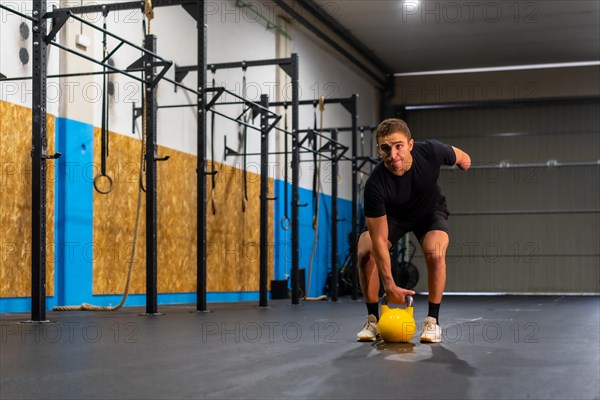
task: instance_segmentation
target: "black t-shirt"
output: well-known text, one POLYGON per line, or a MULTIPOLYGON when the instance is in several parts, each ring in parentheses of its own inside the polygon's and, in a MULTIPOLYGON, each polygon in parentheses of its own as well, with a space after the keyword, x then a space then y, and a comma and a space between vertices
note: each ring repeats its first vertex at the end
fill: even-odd
POLYGON ((403 221, 413 221, 430 212, 438 205, 442 198, 441 190, 438 181, 440 166, 445 165, 455 165, 456 157, 452 147, 436 140, 428 140, 423 142, 415 142, 411 153, 413 160, 411 168, 402 176, 396 176, 385 167, 382 161, 375 166, 365 185, 364 196, 364 212, 366 217, 373 218, 386 216, 403 221))

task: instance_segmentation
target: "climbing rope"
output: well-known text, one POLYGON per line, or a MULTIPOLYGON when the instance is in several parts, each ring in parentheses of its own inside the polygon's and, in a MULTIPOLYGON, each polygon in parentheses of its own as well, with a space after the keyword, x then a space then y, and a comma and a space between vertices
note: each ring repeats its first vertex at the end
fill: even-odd
POLYGON ((146 16, 148 23, 148 34, 152 33, 151 32, 151 22, 153 18, 154 20, 154 9, 152 4, 152 0, 145 0, 144 3, 144 15, 146 16))
MULTIPOLYGON (((312 225, 314 232, 314 237, 309 264, 308 280, 306 292, 303 300, 325 300, 327 297, 323 295, 315 298, 309 297, 308 296, 310 289, 312 273, 312 269, 316 252, 318 241, 319 218, 320 194, 322 189, 320 173, 321 167, 321 161, 319 155, 316 153, 317 161, 315 171, 316 183, 315 188, 316 195, 315 200, 315 205, 312 225)), ((317 149, 322 149, 323 120, 325 105, 325 98, 321 96, 318 103, 320 113, 319 132, 319 142, 317 149)), ((314 139, 316 143, 316 134, 314 139)))
MULTIPOLYGON (((137 202, 135 223, 131 255, 129 261, 128 272, 122 298, 120 302, 115 306, 98 306, 86 303, 76 306, 59 306, 53 307, 53 311, 115 311, 121 308, 125 303, 128 296, 136 253, 137 243, 139 232, 142 198, 142 192, 145 191, 142 182, 145 156, 144 152, 147 134, 146 123, 147 110, 146 103, 142 98, 143 105, 142 126, 140 161, 140 169, 139 182, 137 196, 137 202)), ((150 20, 154 17, 153 13, 151 0, 146 0, 145 5, 145 14, 148 19, 148 34, 150 31, 150 20)))

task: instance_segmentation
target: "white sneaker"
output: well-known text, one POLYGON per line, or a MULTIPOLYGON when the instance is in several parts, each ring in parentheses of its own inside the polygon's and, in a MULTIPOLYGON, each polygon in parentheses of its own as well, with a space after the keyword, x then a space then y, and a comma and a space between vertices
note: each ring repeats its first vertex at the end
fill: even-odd
POLYGON ((422 333, 420 337, 420 342, 433 343, 440 343, 442 340, 442 329, 437 323, 435 318, 428 316, 423 323, 423 328, 422 333))
POLYGON ((357 341, 376 341, 379 335, 378 333, 377 318, 371 314, 367 316, 367 320, 364 326, 361 331, 357 335, 357 341))

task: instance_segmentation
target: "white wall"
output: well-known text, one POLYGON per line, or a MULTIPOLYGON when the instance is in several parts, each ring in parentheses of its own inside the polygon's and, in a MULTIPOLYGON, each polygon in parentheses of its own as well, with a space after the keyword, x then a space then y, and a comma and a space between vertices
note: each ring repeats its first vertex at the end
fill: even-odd
MULTIPOLYGON (((274 34, 245 16, 232 1, 212 2, 208 16, 207 55, 208 63, 275 58, 274 34)), ((196 22, 181 6, 155 8, 155 18, 151 24, 151 33, 157 36, 157 52, 160 56, 181 66, 197 64, 196 22)), ((195 155, 197 143, 197 112, 195 107, 170 109, 160 109, 158 113, 158 144, 195 155)), ((136 102, 137 108, 141 106, 140 84, 125 76, 112 76, 121 94, 111 107, 111 130, 126 134, 131 133, 131 114, 132 102, 136 102)), ((111 22, 110 31, 142 46, 143 36, 141 25, 142 16, 139 11, 123 11, 116 18, 120 23, 111 22)), ((247 94, 251 100, 258 101, 261 95, 275 80, 274 67, 248 68, 247 75, 247 94)), ((215 159, 223 163, 224 137, 226 134, 228 146, 238 148, 237 124, 217 116, 215 123, 215 159)), ((163 81, 158 85, 157 100, 159 105, 196 104, 196 95, 180 88, 175 92, 173 84, 163 81)), ((216 85, 225 87, 238 95, 242 94, 242 69, 231 70, 219 70, 216 75, 216 85)), ((141 54, 130 47, 121 49, 114 57, 117 67, 124 69, 141 54)), ((250 130, 248 152, 259 152, 260 148, 257 134, 250 130)), ((241 112, 241 105, 233 106, 219 106, 218 111, 234 117, 241 112)), ((198 88, 197 74, 193 72, 187 75, 182 84, 192 89, 198 88)), ((95 124, 100 125, 101 104, 97 103, 95 109, 95 124)), ((226 163, 240 166, 241 160, 229 158, 226 163)), ((223 95, 220 101, 232 101, 237 100, 230 95, 223 95)), ((166 77, 174 79, 175 68, 173 66, 167 73, 166 77)), ((207 147, 211 148, 210 115, 207 147)), ((102 40, 102 33, 97 33, 95 39, 99 44, 102 40)), ((258 163, 259 157, 250 157, 247 161, 258 163)), ((95 57, 100 58, 102 49, 98 46, 95 57)), ((209 72, 208 81, 210 87, 213 75, 209 72)), ((114 47, 115 41, 109 41, 109 48, 114 47)), ((100 85, 102 81, 99 76, 95 81, 100 85)), ((141 129, 141 123, 139 119, 137 128, 141 129)))
MULTIPOLYGON (((288 51, 298 53, 300 64, 300 91, 302 100, 337 97, 348 97, 355 93, 359 94, 359 125, 376 124, 379 95, 368 80, 332 49, 322 44, 314 34, 293 23, 288 29, 291 39, 288 51)), ((235 0, 207 2, 208 63, 214 63, 277 58, 277 30, 267 30, 265 24, 246 9, 235 8, 235 0)), ((156 8, 151 26, 153 34, 157 35, 157 54, 179 65, 195 65, 197 61, 196 22, 181 6, 156 8)), ((59 90, 57 78, 49 82, 48 112, 100 126, 102 76, 82 78, 63 78, 59 90)), ((160 145, 196 155, 196 108, 161 109, 158 114, 158 141, 160 145)), ((20 47, 27 47, 31 52, 31 39, 24 41, 19 37, 19 28, 22 18, 0 10, 0 72, 12 77, 31 76, 31 62, 25 67, 17 60, 20 47)), ((108 77, 115 85, 115 94, 110 101, 110 131, 132 136, 132 103, 141 108, 140 83, 119 74, 108 77)), ((247 97, 258 102, 261 93, 267 93, 271 101, 290 97, 284 83, 277 80, 277 67, 249 67, 246 73, 247 97)), ((111 13, 107 17, 108 31, 143 47, 142 14, 138 9, 111 13)), ((242 168, 242 158, 223 159, 225 138, 229 147, 236 149, 241 147, 236 123, 217 116, 215 127, 215 160, 242 168)), ((62 73, 85 71, 100 71, 101 67, 81 58, 71 56, 50 45, 49 74, 62 73)), ((69 21, 58 36, 60 43, 75 49, 75 36, 82 32, 91 39, 92 44, 86 53, 99 60, 102 55, 102 33, 86 27, 75 21, 69 21)), ((31 107, 30 81, 0 83, 0 99, 31 107)), ((196 104, 195 95, 180 89, 176 92, 171 84, 164 81, 159 84, 157 96, 159 105, 196 104)), ((239 69, 216 71, 216 83, 241 96, 243 72, 239 69)), ((340 105, 327 105, 324 118, 324 127, 350 126, 350 116, 340 105)), ((140 51, 125 45, 113 56, 117 68, 124 69, 141 56, 140 51)), ((347 162, 341 164, 340 197, 351 199, 351 165, 347 162)), ((302 106, 300 114, 300 129, 313 127, 313 107, 302 106)), ((302 163, 301 187, 312 189, 312 163, 302 163)), ((283 179, 283 158, 272 157, 269 175, 283 179)), ((248 152, 260 152, 259 133, 248 129, 248 152)), ((31 15, 30 1, 3 1, 4 5, 11 3, 17 10, 31 15)), ((218 106, 218 110, 234 118, 240 114, 242 105, 218 106)), ((278 18, 271 3, 261 3, 262 7, 254 7, 274 21, 278 18)), ((191 72, 182 83, 191 88, 197 88, 197 74, 191 72)), ((247 159, 250 171, 258 172, 259 156, 251 156, 247 159)), ((83 17, 102 27, 102 14, 90 14, 83 17)), ((274 151, 284 136, 273 133, 270 148, 274 151)), ((79 6, 80 0, 61 0, 60 6, 79 6)), ((340 133, 340 140, 347 145, 351 144, 350 133, 340 133)), ((324 179, 330 174, 329 163, 324 163, 324 179)), ((109 38, 108 49, 113 49, 118 42, 109 38)), ((232 95, 223 95, 222 101, 236 100, 232 95)), ((174 67, 165 75, 174 80, 174 67)), ((210 117, 209 113, 208 148, 210 152, 210 117)), ((330 193, 329 184, 325 182, 323 191, 330 193)), ((213 75, 208 72, 209 87, 213 75)), ((49 6, 59 1, 49 1, 49 6)), ((87 0, 83 3, 98 4, 87 0)))
MULTIPOLYGON (((245 61, 276 58, 276 33, 266 29, 264 25, 254 20, 247 10, 236 9, 234 0, 210 2, 211 8, 207 10, 207 45, 208 49, 207 58, 208 63, 215 63, 245 61)), ((241 144, 238 135, 238 124, 217 116, 215 123, 215 160, 242 168, 243 159, 240 157, 223 159, 225 135, 228 147, 241 150, 241 144)), ((276 81, 276 67, 272 66, 248 68, 246 72, 246 97, 252 101, 259 102, 261 93, 268 94, 272 102, 274 98, 274 88, 276 81)), ((242 95, 243 70, 239 69, 225 69, 216 71, 215 80, 217 86, 222 86, 238 95, 242 95)), ((248 128, 247 133, 247 153, 260 153, 260 133, 248 128)), ((218 106, 217 110, 235 118, 242 112, 242 105, 233 105, 229 106, 218 106)), ((260 172, 260 156, 247 156, 248 171, 260 172)), ((236 101, 235 97, 224 94, 219 101, 236 101)), ((207 79, 210 87, 213 76, 209 71, 207 79)), ((270 141, 270 149, 274 151, 276 142, 270 141)), ((261 118, 257 117, 255 121, 257 128, 261 118)), ((210 114, 208 124, 210 135, 210 114)), ((210 136, 207 143, 210 147, 210 136)))
MULTIPOLYGON (((378 92, 367 79, 359 74, 350 66, 348 61, 337 54, 334 50, 320 42, 315 35, 298 25, 292 25, 290 31, 292 38, 292 51, 299 54, 301 100, 309 100, 318 99, 320 95, 329 98, 347 98, 354 94, 358 94, 358 125, 369 125, 377 123, 378 113, 378 92)), ((351 115, 340 105, 336 104, 325 105, 323 127, 351 127, 351 115)), ((351 162, 341 162, 340 167, 340 182, 338 195, 342 198, 351 199, 352 194, 351 181, 351 162)), ((300 112, 300 129, 312 128, 314 123, 314 111, 312 106, 302 106, 300 112)), ((301 187, 312 188, 312 163, 302 163, 301 187)), ((330 185, 331 175, 330 163, 326 161, 323 165, 323 192, 327 194, 331 193, 330 185)), ((343 144, 351 148, 346 154, 350 157, 352 141, 350 132, 339 132, 339 139, 343 144)), ((301 159, 312 159, 312 155, 305 153, 301 159)), ((317 124, 320 125, 320 114, 317 110, 317 124)))
MULTIPOLYGON (((0 9, 0 72, 11 78, 32 76, 33 55, 32 50, 32 23, 16 14, 0 9), (29 53, 29 63, 24 66, 19 59, 19 52, 21 48, 26 48, 29 53), (21 39, 20 26, 23 22, 27 24, 30 37, 26 40, 21 39)), ((31 108, 32 96, 32 90, 31 79, 21 81, 6 81, 0 82, 0 100, 31 108)), ((59 105, 59 88, 57 79, 51 79, 48 84, 47 94, 48 98, 47 111, 52 114, 57 114, 59 105)), ((27 15, 32 15, 32 2, 21 0, 2 0, 2 5, 27 15)), ((49 46, 47 55, 48 75, 58 74, 58 61, 59 49, 49 46)), ((48 2, 49 6, 58 4, 57 0, 48 2)))

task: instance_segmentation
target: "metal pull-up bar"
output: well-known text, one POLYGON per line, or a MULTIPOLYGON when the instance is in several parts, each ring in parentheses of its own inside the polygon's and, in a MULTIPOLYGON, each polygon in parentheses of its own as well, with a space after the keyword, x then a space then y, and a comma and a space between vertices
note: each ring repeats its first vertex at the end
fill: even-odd
POLYGON ((143 83, 151 85, 152 87, 156 86, 173 64, 173 62, 166 60, 152 51, 137 45, 112 33, 108 30, 97 26, 77 16, 72 11, 54 12, 56 22, 51 31, 44 39, 44 41, 72 54, 76 55, 101 66, 124 75, 130 78, 143 83), (57 43, 53 40, 69 18, 71 18, 121 42, 112 50, 108 56, 104 57, 102 61, 97 60, 84 54, 57 43), (126 71, 121 70, 109 64, 108 59, 118 51, 124 44, 142 52, 142 57, 128 67, 126 71), (153 67, 160 66, 164 68, 156 75, 152 81, 145 81, 138 77, 129 73, 133 71, 143 71, 146 67, 145 63, 151 62, 153 67))
MULTIPOLYGON (((53 18, 58 14, 68 11, 74 14, 84 14, 104 12, 132 10, 138 9, 142 12, 145 12, 145 6, 146 2, 142 0, 137 1, 121 2, 120 1, 106 4, 98 4, 74 7, 66 8, 57 8, 45 14, 45 18, 53 18)), ((152 8, 154 8, 181 5, 181 6, 201 4, 204 2, 196 0, 152 0, 152 8)))
MULTIPOLYGON (((256 60, 235 62, 217 63, 207 65, 206 67, 214 73, 216 70, 223 69, 235 69, 240 68, 245 69, 249 67, 272 66, 280 66, 290 77, 293 73, 293 64, 295 63, 294 58, 297 57, 294 53, 291 58, 256 60)), ((189 72, 199 71, 198 65, 192 66, 179 66, 175 65, 175 81, 180 84, 189 72)), ((273 106, 273 103, 269 104, 273 106)))

